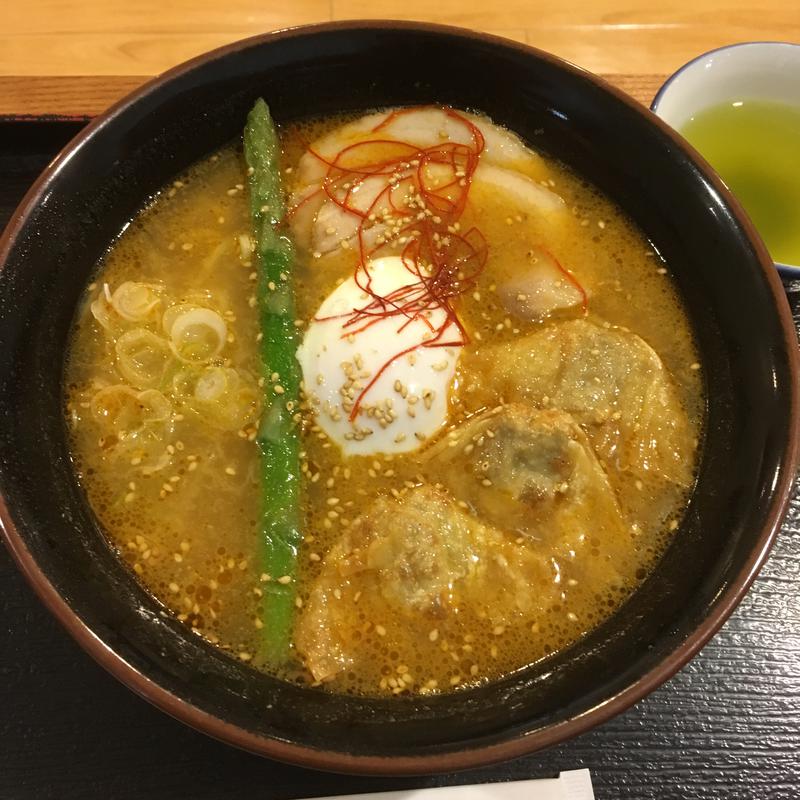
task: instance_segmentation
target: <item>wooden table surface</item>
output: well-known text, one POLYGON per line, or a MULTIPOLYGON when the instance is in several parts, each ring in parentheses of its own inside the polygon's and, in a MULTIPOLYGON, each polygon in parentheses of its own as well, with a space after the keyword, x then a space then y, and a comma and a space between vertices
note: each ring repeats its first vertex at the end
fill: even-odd
POLYGON ((70 116, 93 115, 148 78, 188 58, 231 41, 278 28, 322 21, 367 18, 389 18, 433 21, 489 31, 545 49, 597 73, 613 75, 616 82, 644 101, 658 82, 653 78, 635 85, 615 76, 663 76, 702 51, 733 42, 770 39, 800 41, 800 3, 796 0, 672 0, 507 0, 493 3, 472 0, 270 0, 0 0, 0 115, 64 114, 70 116))

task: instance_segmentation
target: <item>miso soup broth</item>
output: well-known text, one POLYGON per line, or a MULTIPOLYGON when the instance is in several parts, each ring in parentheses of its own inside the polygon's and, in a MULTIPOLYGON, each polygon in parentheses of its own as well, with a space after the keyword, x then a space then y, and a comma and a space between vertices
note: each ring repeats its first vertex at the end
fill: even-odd
POLYGON ((290 207, 284 225, 297 254, 291 276, 302 394, 289 408, 300 428, 300 515, 303 538, 294 572, 273 575, 265 564, 262 465, 258 442, 275 402, 283 402, 281 376, 265 371, 259 309, 277 290, 262 283, 250 214, 247 165, 237 142, 192 167, 143 209, 102 259, 78 312, 66 369, 66 409, 76 471, 104 531, 145 588, 195 633, 257 669, 336 692, 381 695, 446 692, 497 678, 563 650, 611 615, 647 575, 672 539, 693 484, 703 411, 702 375, 688 322, 666 265, 619 208, 566 166, 542 155, 485 117, 447 109, 423 108, 311 121, 281 129, 281 172, 290 207), (279 662, 265 655, 271 632, 264 606, 279 583, 294 590, 289 653, 279 662))

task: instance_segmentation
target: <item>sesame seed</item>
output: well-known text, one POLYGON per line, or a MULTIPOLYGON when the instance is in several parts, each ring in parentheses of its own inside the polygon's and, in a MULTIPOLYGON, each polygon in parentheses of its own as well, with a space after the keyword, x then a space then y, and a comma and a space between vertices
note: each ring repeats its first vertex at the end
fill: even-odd
POLYGON ((290 575, 284 575, 277 579, 277 583, 284 585, 291 583, 292 579, 290 575))
POLYGON ((386 631, 385 627, 379 624, 375 626, 375 631, 379 636, 383 637, 386 635, 386 631))

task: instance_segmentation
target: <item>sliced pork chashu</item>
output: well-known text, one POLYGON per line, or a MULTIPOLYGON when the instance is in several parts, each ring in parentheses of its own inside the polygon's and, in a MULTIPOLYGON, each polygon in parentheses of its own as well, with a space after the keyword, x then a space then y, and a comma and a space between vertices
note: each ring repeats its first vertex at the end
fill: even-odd
MULTIPOLYGON (((343 242, 351 242, 363 224, 364 245, 372 248, 381 242, 394 223, 385 222, 381 209, 403 209, 409 186, 402 180, 417 174, 415 165, 403 162, 393 174, 360 174, 360 170, 372 171, 376 162, 395 160, 405 145, 409 146, 408 161, 414 161, 414 147, 422 150, 448 143, 475 145, 469 127, 441 108, 423 107, 371 114, 337 128, 314 142, 300 160, 292 195, 290 220, 295 241, 308 250, 323 255, 333 251, 343 242), (346 189, 322 185, 333 165, 356 170, 346 189), (371 143, 364 153, 357 153, 353 147, 371 143), (373 211, 373 219, 365 222, 362 215, 373 211), (350 210, 341 207, 346 196, 350 210)), ((472 180, 472 196, 487 194, 504 197, 508 208, 534 214, 559 225, 570 216, 563 199, 538 181, 546 173, 542 159, 525 145, 516 135, 479 117, 458 111, 458 117, 475 126, 483 137, 483 150, 472 180)), ((453 180, 452 170, 444 164, 431 163, 426 166, 420 178, 430 188, 453 180)))

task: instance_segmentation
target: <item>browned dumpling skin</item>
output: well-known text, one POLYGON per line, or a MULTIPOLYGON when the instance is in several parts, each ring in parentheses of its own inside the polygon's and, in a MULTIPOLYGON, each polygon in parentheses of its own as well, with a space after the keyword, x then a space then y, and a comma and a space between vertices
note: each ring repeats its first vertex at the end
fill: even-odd
MULTIPOLYGON (((648 476, 657 476, 681 486, 688 486, 692 481, 695 432, 691 427, 668 372, 658 355, 641 337, 626 330, 581 319, 556 323, 509 343, 487 346, 463 357, 463 375, 481 375, 480 380, 494 387, 499 398, 509 401, 524 401, 539 407, 551 406, 569 413, 585 429, 598 456, 613 470, 648 476)), ((466 377, 466 392, 471 391, 466 377)))
POLYGON ((516 402, 476 416, 458 428, 430 450, 427 472, 431 480, 443 482, 456 499, 466 503, 477 516, 511 533, 520 534, 554 548, 560 558, 559 543, 566 542, 569 549, 576 533, 590 532, 608 542, 617 542, 626 526, 612 488, 583 431, 569 414, 556 410, 541 410, 516 402))
POLYGON ((529 613, 542 604, 547 588, 552 586, 551 570, 545 559, 530 549, 519 546, 501 532, 484 525, 460 507, 442 491, 426 486, 417 488, 401 499, 379 498, 367 514, 347 531, 326 557, 322 573, 315 584, 295 634, 296 647, 316 681, 331 678, 361 658, 370 657, 360 647, 362 623, 357 617, 355 603, 368 610, 370 620, 393 620, 410 630, 427 631, 434 622, 450 615, 461 603, 481 603, 492 621, 504 619, 516 612, 529 613))
POLYGON ((439 475, 450 491, 425 484, 398 498, 380 498, 342 537, 327 556, 299 622, 295 638, 297 648, 316 680, 327 680, 369 654, 363 648, 364 621, 354 611, 358 601, 368 620, 391 620, 406 631, 393 645, 420 653, 439 647, 424 635, 432 626, 450 621, 464 608, 482 609, 479 616, 489 628, 522 620, 536 620, 552 603, 564 601, 571 585, 588 574, 600 591, 618 583, 619 575, 615 546, 598 551, 598 542, 616 542, 629 534, 608 482, 580 428, 565 414, 517 405, 480 415, 432 449, 428 471, 439 475))

